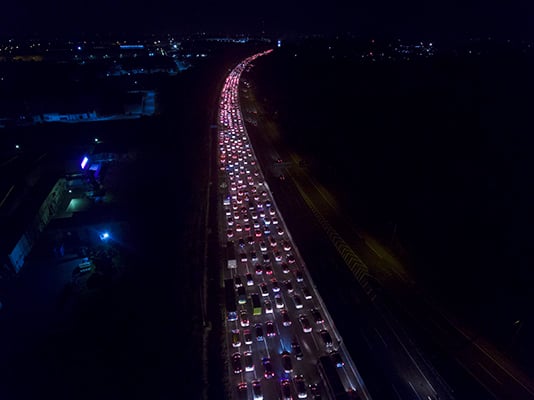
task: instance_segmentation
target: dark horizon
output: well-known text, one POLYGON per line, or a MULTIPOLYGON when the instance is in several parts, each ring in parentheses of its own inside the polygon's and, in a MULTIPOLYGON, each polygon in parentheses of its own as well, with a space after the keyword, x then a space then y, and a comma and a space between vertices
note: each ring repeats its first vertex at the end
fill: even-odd
POLYGON ((410 39, 437 40, 475 36, 530 40, 534 38, 534 30, 531 23, 534 12, 534 4, 521 0, 512 5, 499 5, 495 2, 485 2, 474 0, 457 6, 441 4, 430 6, 419 2, 401 3, 386 0, 376 4, 362 5, 343 3, 328 8, 317 2, 308 2, 304 5, 274 2, 261 6, 238 2, 231 5, 209 1, 177 4, 163 0, 156 0, 147 4, 137 0, 129 2, 107 2, 96 0, 84 6, 73 7, 67 3, 57 2, 53 4, 29 0, 6 6, 0 18, 0 37, 21 36, 61 36, 105 34, 130 35, 163 34, 169 32, 189 34, 197 32, 217 32, 262 34, 334 34, 348 32, 358 35, 386 35, 410 39))

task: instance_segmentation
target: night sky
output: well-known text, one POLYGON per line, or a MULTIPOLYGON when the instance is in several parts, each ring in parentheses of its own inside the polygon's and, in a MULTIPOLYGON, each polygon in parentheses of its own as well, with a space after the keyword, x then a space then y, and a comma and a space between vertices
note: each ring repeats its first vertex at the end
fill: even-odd
POLYGON ((8 0, 3 2, 0 14, 0 36, 29 35, 92 33, 120 33, 133 34, 200 31, 238 33, 242 32, 293 33, 336 33, 349 31, 358 34, 382 34, 413 38, 438 39, 453 36, 492 35, 508 38, 534 38, 534 2, 527 0, 445 0, 425 1, 421 0, 329 1, 310 0, 306 1, 244 1, 192 0, 188 2, 167 0, 79 0, 69 2, 65 0, 8 0))

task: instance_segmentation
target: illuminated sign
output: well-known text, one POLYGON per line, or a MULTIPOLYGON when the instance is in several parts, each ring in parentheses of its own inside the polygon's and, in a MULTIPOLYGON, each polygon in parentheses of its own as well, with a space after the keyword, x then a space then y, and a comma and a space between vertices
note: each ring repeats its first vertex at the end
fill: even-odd
POLYGON ((86 169, 85 168, 88 162, 88 157, 84 157, 81 163, 81 165, 80 163, 82 169, 86 169))

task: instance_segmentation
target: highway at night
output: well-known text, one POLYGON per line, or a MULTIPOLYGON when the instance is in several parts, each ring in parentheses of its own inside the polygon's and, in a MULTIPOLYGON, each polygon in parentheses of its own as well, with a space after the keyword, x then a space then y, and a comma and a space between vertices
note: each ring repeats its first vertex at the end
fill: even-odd
POLYGON ((241 74, 257 58, 271 52, 267 51, 245 59, 234 68, 227 77, 220 99, 218 118, 219 206, 220 245, 224 255, 222 285, 226 290, 225 327, 228 375, 233 397, 238 399, 343 398, 371 398, 307 271, 304 263, 279 212, 249 141, 239 103, 239 86, 241 74))

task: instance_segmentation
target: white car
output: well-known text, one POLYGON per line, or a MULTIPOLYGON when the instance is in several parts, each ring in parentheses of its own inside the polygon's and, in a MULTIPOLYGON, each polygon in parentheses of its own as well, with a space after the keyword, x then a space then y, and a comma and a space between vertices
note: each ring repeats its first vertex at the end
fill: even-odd
POLYGON ((244 355, 245 372, 250 372, 254 370, 254 365, 252 356, 252 352, 248 351, 247 351, 243 353, 244 355))
POLYGON ((283 300, 280 294, 276 294, 275 297, 276 308, 280 309, 285 307, 284 306, 283 300))

